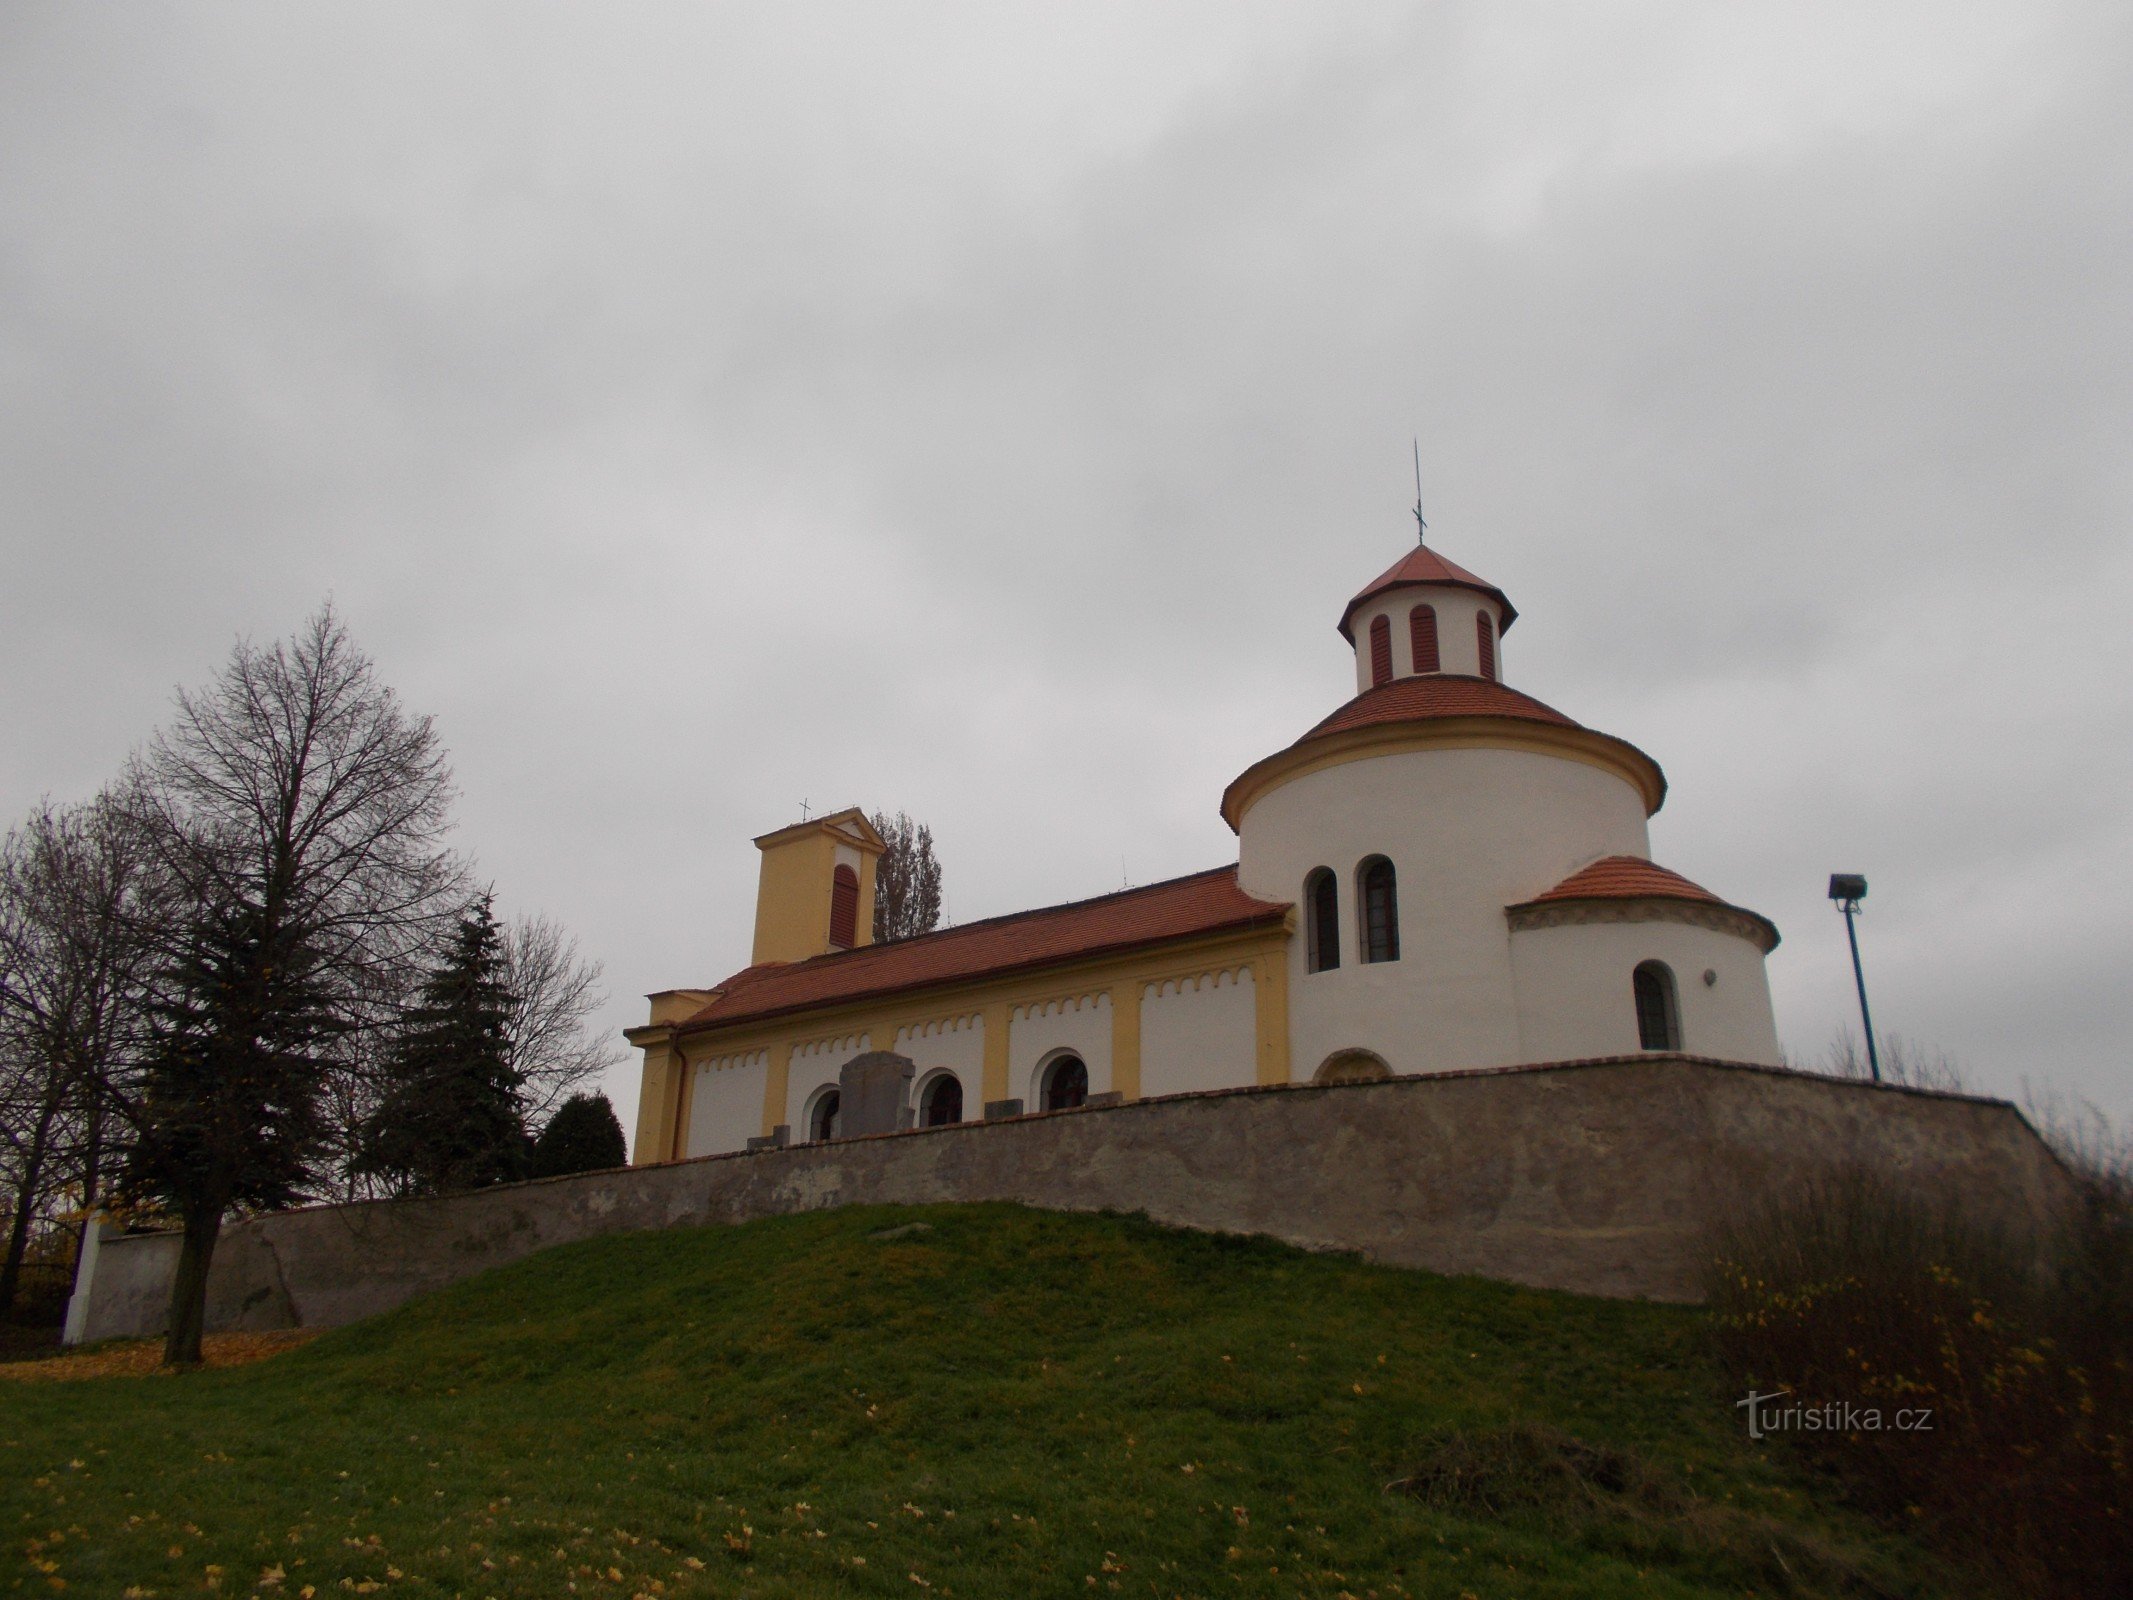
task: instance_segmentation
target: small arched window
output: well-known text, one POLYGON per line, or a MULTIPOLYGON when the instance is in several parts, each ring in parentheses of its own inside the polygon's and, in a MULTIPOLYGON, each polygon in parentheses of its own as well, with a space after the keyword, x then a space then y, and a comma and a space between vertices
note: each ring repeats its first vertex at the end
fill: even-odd
POLYGON ((1318 972, 1333 969, 1340 965, 1340 943, 1338 913, 1337 878, 1329 868, 1320 867, 1307 876, 1304 895, 1307 942, 1307 971, 1318 972))
POLYGON ((1676 1051, 1683 1049, 1675 981, 1670 968, 1659 961, 1647 961, 1636 967, 1633 976, 1633 991, 1640 1045, 1645 1050, 1676 1051))
POLYGON ((832 945, 842 949, 852 949, 856 939, 856 924, 859 894, 859 881, 856 872, 849 866, 840 864, 834 869, 832 891, 829 938, 832 945))
POLYGON ((1437 617, 1433 606, 1425 604, 1413 607, 1409 615, 1411 652, 1414 673, 1438 673, 1441 669, 1437 630, 1437 617))
POLYGON ((815 1102, 809 1115, 808 1138, 815 1143, 836 1139, 841 1096, 840 1091, 832 1089, 820 1095, 815 1102))
POLYGON ((1493 681, 1497 675, 1495 633, 1492 620, 1486 611, 1476 613, 1476 628, 1479 670, 1480 676, 1493 681))
POLYGON ((1372 682, 1373 687, 1381 686, 1391 681, 1393 674, 1390 627, 1389 618, 1381 614, 1372 621, 1369 632, 1372 682))
POLYGON ((1358 869, 1358 891, 1362 952, 1365 963, 1389 962, 1400 959, 1396 882, 1393 864, 1384 856, 1374 856, 1365 860, 1358 869))
POLYGON ((924 1127, 940 1127, 963 1121, 963 1090, 960 1082, 954 1073, 944 1072, 935 1077, 923 1090, 920 1109, 920 1124, 924 1127))
POLYGON ((1041 1106, 1044 1111, 1057 1111, 1081 1107, 1088 1099, 1088 1076, 1085 1064, 1077 1055, 1064 1055, 1052 1062, 1044 1074, 1041 1106))

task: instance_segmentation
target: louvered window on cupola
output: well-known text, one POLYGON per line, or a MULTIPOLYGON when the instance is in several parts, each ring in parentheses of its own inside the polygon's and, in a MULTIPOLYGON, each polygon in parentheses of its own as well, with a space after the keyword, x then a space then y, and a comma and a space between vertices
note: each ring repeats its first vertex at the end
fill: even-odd
POLYGON ((1306 878, 1304 898, 1306 911, 1307 971, 1314 973, 1339 968, 1340 962, 1337 881, 1331 869, 1320 867, 1306 878))
POLYGON ((1480 676, 1493 681, 1497 675, 1494 628, 1490 617, 1486 611, 1476 614, 1476 628, 1480 676))
POLYGON ((1372 686, 1381 686, 1391 681, 1393 674, 1390 624, 1388 616, 1380 615, 1370 625, 1370 642, 1372 686))
POLYGON ((1437 629, 1437 617, 1433 606, 1425 604, 1413 608, 1409 615, 1413 671, 1418 674, 1441 671, 1437 629))
POLYGON ((859 888, 858 876, 850 866, 840 864, 834 869, 830 915, 829 941, 832 945, 842 949, 851 949, 855 943, 859 888))

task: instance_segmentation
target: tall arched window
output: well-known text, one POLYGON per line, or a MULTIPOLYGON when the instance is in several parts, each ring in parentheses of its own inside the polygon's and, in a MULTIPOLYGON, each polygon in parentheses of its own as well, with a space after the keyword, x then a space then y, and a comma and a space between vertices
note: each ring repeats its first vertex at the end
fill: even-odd
POLYGON ((811 1109, 808 1124, 808 1136, 811 1141, 820 1142, 831 1140, 837 1136, 837 1125, 841 1099, 840 1090, 830 1089, 819 1096, 811 1109))
POLYGON ((1399 942, 1396 883, 1393 864, 1382 855, 1365 859, 1358 869, 1358 896, 1363 960, 1368 964, 1399 960, 1399 942))
POLYGON ((859 881, 856 872, 849 866, 841 864, 835 867, 833 877, 829 938, 832 945, 844 949, 852 949, 856 941, 856 923, 859 893, 859 881))
POLYGON ((1494 681, 1497 675, 1495 636, 1492 620, 1486 611, 1476 613, 1476 627, 1479 667, 1479 673, 1483 677, 1494 681))
POLYGON ((1425 604, 1412 607, 1409 619, 1412 663, 1415 674, 1434 673, 1441 670, 1437 628, 1437 617, 1433 606, 1425 604))
POLYGON ((1340 961, 1337 880, 1331 869, 1320 867, 1307 876, 1304 895, 1307 941, 1307 971, 1316 972, 1338 968, 1340 961))
POLYGON ((1677 1051, 1683 1049, 1675 981, 1670 968, 1659 961, 1648 961, 1637 966, 1633 974, 1633 991, 1640 1045, 1645 1050, 1677 1051))
POLYGON ((923 1090, 920 1108, 920 1125, 928 1128, 960 1123, 963 1119, 963 1091, 959 1080, 954 1073, 944 1072, 934 1078, 923 1090))
POLYGON ((1046 1068, 1042 1081, 1041 1107, 1045 1112, 1073 1109, 1086 1103, 1088 1096, 1088 1075, 1085 1063, 1077 1055, 1067 1054, 1059 1057, 1046 1068))
POLYGON ((1372 682, 1373 687, 1384 685, 1392 680, 1393 674, 1389 617, 1381 614, 1372 621, 1369 634, 1370 642, 1372 682))

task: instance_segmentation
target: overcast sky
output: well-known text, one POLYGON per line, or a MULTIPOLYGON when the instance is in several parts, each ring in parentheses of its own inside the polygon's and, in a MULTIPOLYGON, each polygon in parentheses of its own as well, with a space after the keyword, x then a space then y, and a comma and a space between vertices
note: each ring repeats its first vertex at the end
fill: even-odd
MULTIPOLYGON (((2133 542, 2133 252, 2133 9, 2121 3, 1189 5, 92 5, 7 2, 0 39, 0 806, 89 796, 240 634, 271 640, 329 596, 411 707, 435 714, 463 790, 461 839, 508 908, 552 913, 608 968, 614 1028, 641 1019, 645 991, 709 983, 746 962, 757 862, 748 839, 816 807, 902 808, 933 825, 958 921, 1234 861, 1221 788, 1353 693, 1342 603, 1411 542, 1410 436, 1420 434, 1433 543, 1514 598, 1508 681, 1655 754, 1672 780, 1654 857, 1781 925, 1770 972, 1787 1050, 1812 1059, 1854 1012, 1830 870, 1872 878, 1862 932, 1878 1020, 2007 1094, 2028 1083, 2133 1114, 2133 542)), ((633 1063, 609 1085, 631 1121, 633 1063)))

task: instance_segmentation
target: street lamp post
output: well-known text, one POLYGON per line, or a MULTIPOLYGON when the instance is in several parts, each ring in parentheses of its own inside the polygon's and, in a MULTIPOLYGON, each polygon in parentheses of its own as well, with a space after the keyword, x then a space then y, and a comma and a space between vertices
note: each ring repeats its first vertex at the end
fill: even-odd
POLYGON ((1868 888, 1866 877, 1856 874, 1833 874, 1829 880, 1828 895, 1837 904, 1845 919, 1870 1068, 1875 1083, 1882 1081, 1874 1032, 1872 1025, 1856 931, 1855 916, 1868 888))

